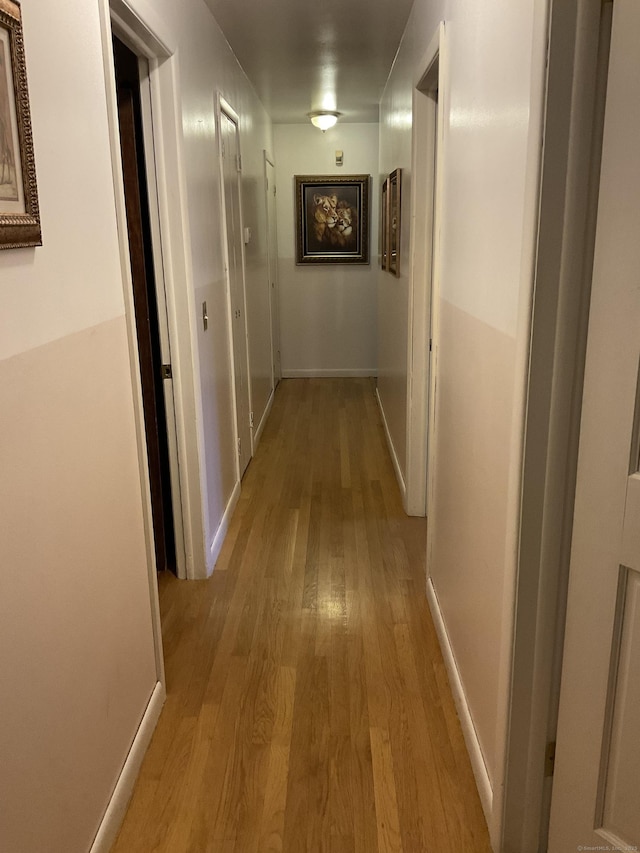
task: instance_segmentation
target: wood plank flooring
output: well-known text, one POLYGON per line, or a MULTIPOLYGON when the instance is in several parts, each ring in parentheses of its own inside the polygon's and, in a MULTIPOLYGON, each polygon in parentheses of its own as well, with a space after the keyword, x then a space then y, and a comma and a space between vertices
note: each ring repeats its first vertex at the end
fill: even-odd
POLYGON ((490 853, 488 835, 425 596, 425 520, 405 516, 380 422, 372 379, 302 379, 281 381, 259 448, 243 480, 241 497, 215 571, 207 582, 179 582, 169 575, 161 577, 160 590, 168 697, 113 853, 271 853, 490 853))

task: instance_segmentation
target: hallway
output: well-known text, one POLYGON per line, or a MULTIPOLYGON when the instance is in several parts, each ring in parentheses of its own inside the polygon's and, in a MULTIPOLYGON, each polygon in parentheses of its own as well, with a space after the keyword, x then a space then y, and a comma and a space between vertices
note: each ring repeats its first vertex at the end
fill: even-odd
POLYGON ((207 581, 181 583, 167 573, 161 578, 160 593, 168 696, 113 853, 205 851, 212 853, 351 853, 490 852, 488 835, 425 595, 425 519, 408 518, 403 511, 370 379, 307 379, 281 381, 259 448, 243 480, 241 497, 213 576, 207 581))

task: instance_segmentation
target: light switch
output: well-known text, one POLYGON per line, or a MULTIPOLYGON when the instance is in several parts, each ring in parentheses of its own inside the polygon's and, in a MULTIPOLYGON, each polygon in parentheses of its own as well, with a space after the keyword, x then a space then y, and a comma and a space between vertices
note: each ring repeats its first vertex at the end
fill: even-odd
POLYGON ((343 151, 341 150, 336 150, 335 154, 336 158, 336 166, 342 166, 343 164, 343 151))
POLYGON ((244 241, 245 245, 249 245, 251 238, 251 228, 249 227, 244 227, 244 241))

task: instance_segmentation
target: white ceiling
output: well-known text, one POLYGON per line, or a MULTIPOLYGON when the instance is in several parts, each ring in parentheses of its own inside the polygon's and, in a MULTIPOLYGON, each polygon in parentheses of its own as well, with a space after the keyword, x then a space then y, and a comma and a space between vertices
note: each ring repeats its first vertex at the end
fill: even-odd
POLYGON ((254 86, 262 102, 275 123, 292 123, 305 122, 310 111, 323 109, 336 110, 343 114, 341 121, 358 122, 377 122, 378 104, 414 0, 246 0, 206 0, 234 52, 254 86))

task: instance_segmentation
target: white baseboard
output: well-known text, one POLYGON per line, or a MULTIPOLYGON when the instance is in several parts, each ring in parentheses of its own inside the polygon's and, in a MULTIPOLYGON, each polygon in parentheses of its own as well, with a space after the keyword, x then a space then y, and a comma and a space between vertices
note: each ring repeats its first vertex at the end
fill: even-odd
POLYGON ((320 368, 314 369, 282 369, 282 378, 320 378, 325 377, 329 378, 368 377, 377 377, 377 368, 365 368, 325 369, 320 368))
POLYGON ((406 508, 406 485, 399 462, 390 432, 386 418, 383 405, 380 397, 378 388, 376 388, 375 393, 382 419, 387 442, 401 494, 403 506, 406 508))
POLYGON ((212 573, 216 562, 220 553, 230 523, 231 517, 239 499, 241 488, 240 482, 237 481, 228 502, 224 513, 211 545, 209 557, 206 569, 208 578, 212 573))
POLYGON ((493 790, 465 694, 464 689, 437 596, 432 580, 427 578, 427 598, 438 636, 450 683, 453 696, 460 720, 463 733, 485 817, 488 825, 492 826, 493 810, 493 790))
POLYGON ((268 417, 272 408, 275 390, 272 390, 263 414, 259 424, 253 435, 253 453, 254 455, 257 448, 268 417))
POLYGON ((166 697, 164 685, 158 681, 154 689, 126 760, 121 772, 89 853, 108 853, 114 843, 123 821, 142 762, 159 718, 166 697))

